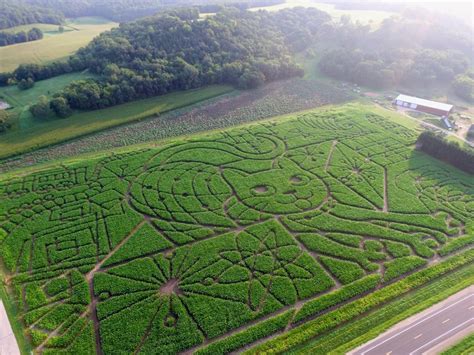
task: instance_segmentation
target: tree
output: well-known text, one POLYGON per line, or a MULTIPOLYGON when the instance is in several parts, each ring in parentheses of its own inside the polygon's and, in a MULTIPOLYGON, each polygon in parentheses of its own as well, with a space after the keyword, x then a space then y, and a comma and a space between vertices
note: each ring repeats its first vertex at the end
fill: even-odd
POLYGON ((29 78, 25 79, 23 79, 19 82, 18 83, 18 88, 21 90, 25 90, 29 89, 33 87, 35 83, 33 79, 29 78))
POLYGON ((52 113, 50 108, 50 104, 48 99, 46 96, 42 95, 43 96, 40 96, 37 103, 29 107, 30 112, 32 113, 34 117, 43 118, 50 116, 52 113))
POLYGON ((255 69, 246 69, 242 75, 239 79, 238 85, 240 88, 247 89, 255 88, 261 85, 265 82, 265 76, 259 71, 255 69))
POLYGON ((66 99, 62 97, 55 97, 57 98, 53 98, 50 102, 50 107, 57 116, 61 118, 65 118, 71 115, 72 111, 66 99))
POLYGON ((465 100, 469 102, 474 102, 474 74, 464 74, 462 75, 458 75, 452 83, 453 89, 456 95, 465 100))
POLYGON ((60 33, 63 33, 64 31, 64 26, 60 25, 58 28, 58 32, 60 33))
POLYGON ((8 112, 5 110, 0 110, 0 133, 3 133, 7 131, 11 126, 9 120, 10 116, 8 112))
POLYGON ((43 38, 43 32, 38 28, 34 27, 27 33, 28 41, 33 41, 38 40, 43 38))

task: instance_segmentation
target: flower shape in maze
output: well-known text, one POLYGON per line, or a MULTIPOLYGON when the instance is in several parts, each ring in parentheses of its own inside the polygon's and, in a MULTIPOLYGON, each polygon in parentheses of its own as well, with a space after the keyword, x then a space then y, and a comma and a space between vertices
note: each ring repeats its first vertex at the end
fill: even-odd
POLYGON ((150 351, 153 344, 162 346, 161 350, 179 343, 188 347, 201 342, 203 337, 214 337, 247 322, 330 288, 334 283, 311 256, 299 248, 291 235, 275 219, 251 226, 237 234, 229 233, 220 237, 179 248, 171 255, 161 253, 107 269, 104 273, 97 274, 94 283, 94 292, 100 301, 97 308, 104 350, 114 351, 114 340, 122 334, 132 332, 134 337, 128 336, 120 345, 124 351, 150 351))

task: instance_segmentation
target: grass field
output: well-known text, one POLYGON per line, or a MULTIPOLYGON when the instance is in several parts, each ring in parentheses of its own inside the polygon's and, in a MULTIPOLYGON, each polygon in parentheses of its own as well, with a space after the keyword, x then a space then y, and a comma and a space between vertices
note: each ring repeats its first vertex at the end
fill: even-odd
MULTIPOLYGON (((54 31, 44 37, 42 40, 17 44, 0 48, 0 72, 5 72, 12 71, 17 68, 19 64, 30 63, 45 63, 64 58, 70 55, 80 48, 88 44, 97 35, 116 26, 116 23, 107 21, 100 18, 89 17, 69 20, 65 26, 66 30, 64 33, 55 35, 54 31)), ((44 25, 47 29, 54 30, 48 25, 44 25)))
POLYGON ((474 334, 471 334, 453 346, 442 353, 442 355, 471 355, 474 351, 474 334))
POLYGON ((7 283, 17 301, 25 332, 37 351, 95 353, 98 346, 104 353, 175 352, 187 350, 213 354, 230 352, 280 330, 303 324, 304 329, 294 328, 295 339, 274 343, 283 350, 294 341, 303 340, 326 327, 336 325, 473 261, 474 228, 474 183, 470 177, 413 150, 417 133, 383 117, 383 111, 372 111, 352 105, 311 112, 177 141, 164 145, 65 164, 28 175, 4 179, 0 185, 0 257, 7 270, 7 283), (330 309, 336 309, 320 321, 310 320, 330 309), (338 306, 347 300, 354 300, 354 306, 338 306))
MULTIPOLYGON (((0 136, 0 158, 3 158, 60 142, 76 137, 125 123, 137 120, 191 104, 232 91, 231 87, 223 85, 216 85, 208 87, 169 94, 152 98, 136 101, 99 110, 76 113, 65 119, 48 120, 42 123, 32 119, 29 113, 25 111, 23 118, 20 114, 20 122, 26 122, 24 126, 0 136)), ((22 94, 18 93, 16 88, 8 88, 18 95, 10 94, 19 102, 29 102, 22 94)), ((26 91, 24 95, 34 96, 43 92, 39 87, 31 94, 26 91)), ((56 88, 59 84, 56 80, 51 86, 56 88)), ((63 82, 69 81, 72 77, 66 77, 63 82)))
MULTIPOLYGON (((23 31, 27 32, 33 28, 39 28, 43 33, 44 37, 54 36, 59 34, 63 34, 59 31, 59 27, 58 25, 38 23, 34 23, 34 24, 23 25, 0 30, 1 32, 16 33, 22 31, 23 31)), ((75 29, 66 26, 62 26, 64 27, 64 32, 62 33, 72 31, 75 29)))
POLYGON ((5 101, 11 106, 11 110, 16 119, 13 123, 13 131, 18 130, 32 128, 37 125, 42 123, 42 120, 34 119, 28 109, 30 105, 36 102, 41 95, 44 95, 50 97, 57 92, 73 81, 77 80, 81 80, 94 77, 93 75, 87 72, 76 72, 74 73, 66 74, 49 79, 36 82, 33 88, 26 90, 20 90, 15 84, 14 86, 0 87, 0 100, 5 101))

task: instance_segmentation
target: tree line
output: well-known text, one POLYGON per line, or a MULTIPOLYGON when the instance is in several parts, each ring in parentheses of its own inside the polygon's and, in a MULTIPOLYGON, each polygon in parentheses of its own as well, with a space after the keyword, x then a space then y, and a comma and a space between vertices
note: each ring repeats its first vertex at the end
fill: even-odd
POLYGON ((28 31, 21 31, 14 33, 4 31, 0 32, 0 47, 14 44, 32 41, 38 40, 43 38, 43 32, 38 28, 34 27, 28 31))
POLYGON ((474 150, 468 148, 464 149, 456 142, 447 141, 440 136, 430 131, 425 131, 420 134, 417 141, 417 145, 419 149, 435 158, 443 161, 453 166, 470 174, 474 174, 474 150))
POLYGON ((463 74, 457 75, 454 80, 452 84, 454 92, 460 97, 469 102, 474 103, 474 70, 470 70, 463 74))
POLYGON ((59 117, 65 117, 72 109, 91 110, 103 108, 138 99, 165 94, 171 91, 192 89, 211 84, 226 83, 244 89, 250 89, 270 81, 303 75, 303 70, 293 62, 291 52, 304 48, 305 42, 294 39, 295 33, 302 39, 316 36, 319 27, 330 17, 316 9, 301 9, 287 10, 276 13, 246 11, 233 8, 228 8, 205 20, 199 20, 197 10, 191 9, 167 12, 131 23, 124 24, 95 38, 89 45, 81 49, 65 63, 54 63, 47 65, 22 65, 8 78, 0 76, 0 82, 31 80, 35 81, 72 71, 87 69, 97 75, 99 79, 91 79, 74 82, 55 94, 52 103, 43 99, 30 109, 35 116, 42 116, 51 108, 59 117))
POLYGON ((21 0, 14 1, 10 0, 0 0, 0 29, 4 29, 22 25, 37 23, 57 24, 58 25, 64 22, 65 19, 62 13, 50 7, 42 7, 29 4, 21 0))
POLYGON ((202 12, 216 12, 222 10, 223 6, 230 6, 242 9, 279 4, 284 2, 284 0, 214 0, 210 1, 206 0, 76 0, 72 1, 68 0, 24 0, 28 3, 37 6, 59 10, 67 17, 94 16, 101 16, 117 22, 126 22, 153 15, 159 12, 169 10, 170 8, 194 6, 202 12))
POLYGON ((328 51, 323 55, 319 63, 320 70, 327 75, 337 79, 351 81, 360 85, 377 88, 388 88, 401 84, 408 86, 430 85, 436 83, 450 83, 459 75, 465 73, 469 66, 469 57, 472 51, 470 34, 470 30, 461 23, 451 22, 447 23, 446 19, 433 14, 415 13, 408 10, 401 16, 395 16, 384 20, 376 30, 372 30, 370 26, 354 23, 349 18, 345 18, 338 24, 334 24, 325 28, 325 32, 322 38, 336 48, 328 51))

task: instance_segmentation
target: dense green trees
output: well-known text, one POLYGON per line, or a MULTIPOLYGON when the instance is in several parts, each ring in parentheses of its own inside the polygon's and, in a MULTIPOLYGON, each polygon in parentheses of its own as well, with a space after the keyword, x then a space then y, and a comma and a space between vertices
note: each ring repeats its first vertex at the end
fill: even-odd
POLYGON ((458 26, 446 27, 443 22, 410 13, 403 17, 392 17, 383 21, 380 27, 373 31, 367 26, 352 23, 348 20, 326 26, 322 38, 332 42, 332 47, 337 47, 323 55, 319 67, 324 73, 337 79, 351 81, 361 85, 378 88, 391 87, 398 84, 411 85, 428 85, 438 82, 451 82, 455 76, 465 71, 468 66, 469 45, 468 30, 458 26))
POLYGON ((360 85, 378 88, 384 88, 391 87, 397 84, 414 85, 428 85, 438 82, 450 82, 456 75, 465 71, 468 66, 467 58, 463 55, 450 50, 446 51, 426 49, 416 51, 400 49, 390 51, 390 55, 383 51, 372 52, 357 48, 355 49, 339 48, 328 52, 323 55, 319 64, 320 69, 326 74, 340 80, 352 81, 360 85))
POLYGON ((35 117, 44 118, 48 117, 51 113, 50 104, 48 98, 43 95, 39 97, 38 102, 30 106, 29 110, 35 117))
POLYGON ((63 14, 57 11, 52 7, 48 8, 46 7, 34 6, 30 4, 27 4, 21 0, 16 1, 0 0, 0 29, 10 28, 16 26, 34 23, 40 23, 61 24, 64 20, 63 14))
POLYGON ((417 141, 420 150, 436 158, 452 165, 459 169, 471 174, 474 174, 474 151, 468 148, 464 149, 456 142, 451 142, 446 140, 430 131, 426 131, 421 133, 417 141))
POLYGON ((0 47, 9 45, 19 43, 38 40, 43 38, 43 34, 41 30, 35 27, 28 31, 29 32, 22 31, 15 33, 4 32, 0 32, 0 47))
POLYGON ((474 102, 474 72, 472 71, 463 74, 458 75, 452 83, 454 92, 460 97, 470 102, 474 102))
POLYGON ((26 78, 28 79, 23 79, 17 83, 19 84, 17 85, 20 90, 25 90, 29 89, 33 87, 35 83, 32 78, 26 78))
POLYGON ((10 115, 9 114, 6 110, 0 110, 0 133, 3 133, 7 131, 11 126, 9 118, 10 115))
POLYGON ((10 76, 17 81, 31 79, 36 81, 72 71, 87 69, 98 75, 100 79, 74 82, 55 95, 65 100, 71 109, 97 109, 119 104, 132 100, 159 95, 176 90, 185 90, 215 83, 228 83, 244 89, 254 88, 266 82, 300 75, 304 72, 291 60, 291 52, 305 48, 317 34, 322 24, 330 19, 328 15, 315 9, 301 9, 287 10, 272 14, 265 12, 252 12, 229 8, 206 20, 199 20, 197 9, 187 9, 172 11, 121 26, 96 38, 86 47, 81 49, 65 63, 54 63, 47 65, 22 65, 10 76), (307 39, 299 43, 293 40, 294 33, 300 33, 298 37, 307 39))
POLYGON ((58 117, 63 118, 70 116, 72 113, 72 111, 66 99, 62 97, 55 97, 57 98, 53 98, 50 102, 50 107, 53 111, 58 117))
POLYGON ((72 1, 68 0, 25 0, 28 4, 59 10, 67 17, 92 16, 101 16, 119 22, 125 22, 152 15, 170 8, 186 6, 194 6, 202 12, 217 12, 221 10, 223 6, 232 6, 242 9, 246 9, 250 7, 258 7, 276 4, 284 2, 283 0, 215 0, 211 1, 201 0, 76 0, 72 1))

